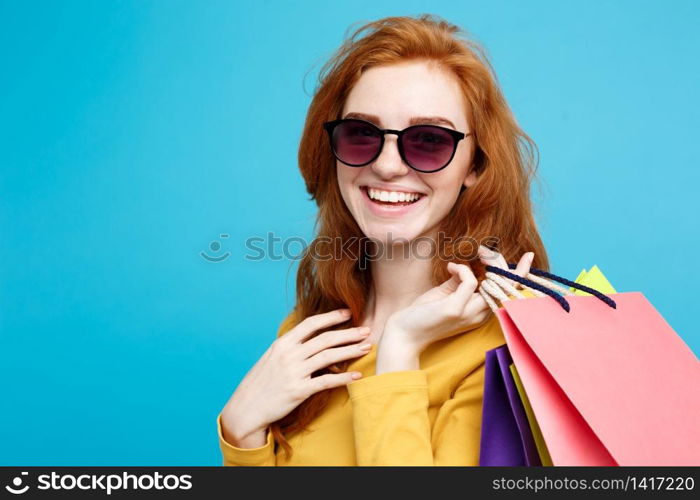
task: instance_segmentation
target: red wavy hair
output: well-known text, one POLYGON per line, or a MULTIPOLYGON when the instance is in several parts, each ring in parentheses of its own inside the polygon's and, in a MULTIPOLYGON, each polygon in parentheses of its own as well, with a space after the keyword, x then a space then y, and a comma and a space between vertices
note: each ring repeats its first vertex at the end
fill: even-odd
MULTIPOLYGON (((372 277, 366 266, 357 265, 363 254, 360 244, 354 250, 358 257, 327 260, 313 257, 329 253, 328 241, 346 241, 353 236, 361 240, 364 236, 343 201, 336 178, 336 164, 322 126, 323 122, 339 118, 349 92, 366 69, 413 60, 424 60, 452 73, 458 80, 467 102, 466 116, 475 134, 474 168, 479 178, 472 187, 461 192, 451 211, 437 230, 452 238, 442 250, 443 255, 432 258, 433 280, 436 286, 448 279, 447 262, 451 260, 469 265, 479 280, 483 278, 484 270, 476 255, 475 241, 481 243, 486 240, 510 262, 515 262, 527 251, 534 251, 533 267, 549 270, 548 259, 533 216, 530 188, 538 164, 538 151, 534 142, 517 124, 498 85, 494 71, 484 51, 477 42, 470 40, 460 28, 434 15, 425 14, 415 17, 389 17, 365 24, 353 32, 320 70, 319 81, 307 114, 298 154, 299 165, 308 192, 319 207, 316 223, 318 235, 306 249, 297 271, 296 306, 277 334, 282 334, 303 318, 344 307, 350 308, 353 314, 348 321, 331 329, 340 329, 361 324, 372 277)), ((284 436, 305 428, 326 406, 331 391, 327 390, 312 395, 288 415, 270 426, 275 439, 290 457, 293 450, 284 436)), ((316 374, 344 372, 349 360, 319 370, 316 374)))

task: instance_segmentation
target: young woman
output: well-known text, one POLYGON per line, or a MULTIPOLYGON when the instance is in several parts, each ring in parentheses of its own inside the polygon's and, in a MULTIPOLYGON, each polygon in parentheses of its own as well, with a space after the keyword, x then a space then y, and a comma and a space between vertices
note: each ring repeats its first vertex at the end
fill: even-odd
POLYGON ((459 28, 431 15, 416 17, 392 17, 369 23, 354 32, 324 68, 307 116, 299 151, 299 165, 309 193, 318 205, 318 236, 307 249, 298 269, 296 306, 280 326, 276 340, 246 375, 216 419, 225 465, 478 465, 485 352, 505 343, 497 320, 477 290, 486 263, 507 269, 507 262, 517 262, 516 275, 525 276, 531 266, 548 270, 546 253, 533 218, 529 190, 536 166, 535 145, 516 123, 497 84, 491 66, 478 45, 461 36, 459 28))

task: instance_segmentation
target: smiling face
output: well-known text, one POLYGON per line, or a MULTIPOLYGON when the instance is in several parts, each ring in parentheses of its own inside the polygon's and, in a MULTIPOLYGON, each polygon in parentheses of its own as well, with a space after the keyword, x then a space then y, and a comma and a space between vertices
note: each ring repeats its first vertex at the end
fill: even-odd
MULTIPOLYGON (((440 222, 450 212, 463 186, 470 187, 476 180, 476 173, 470 172, 474 151, 473 137, 469 136, 459 142, 454 156, 446 168, 432 173, 418 172, 404 163, 399 153, 396 135, 387 133, 382 151, 374 161, 362 167, 350 167, 336 160, 337 179, 343 199, 365 236, 381 242, 402 239, 410 241, 420 236, 431 236, 440 222), (404 200, 401 204, 391 205, 395 200, 404 200)), ((471 131, 465 112, 466 103, 457 79, 452 75, 422 61, 413 61, 394 65, 374 67, 365 71, 350 92, 342 112, 341 118, 362 118, 383 129, 401 130, 413 124, 433 124, 457 130, 466 134, 471 131), (415 123, 415 117, 442 118, 440 122, 423 119, 415 123)))

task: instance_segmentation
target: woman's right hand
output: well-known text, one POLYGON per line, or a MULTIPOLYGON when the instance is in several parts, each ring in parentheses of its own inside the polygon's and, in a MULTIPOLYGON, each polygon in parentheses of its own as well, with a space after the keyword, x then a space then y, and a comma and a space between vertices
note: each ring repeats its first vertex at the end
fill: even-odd
POLYGON ((342 309, 308 317, 284 334, 277 338, 245 376, 221 412, 223 438, 232 445, 243 448, 253 448, 265 445, 267 426, 287 415, 311 395, 320 391, 348 384, 361 376, 359 372, 334 373, 311 377, 312 373, 337 362, 361 356, 370 351, 371 344, 362 342, 370 333, 368 327, 356 327, 339 330, 331 330, 312 337, 316 331, 348 320, 351 316, 342 309))

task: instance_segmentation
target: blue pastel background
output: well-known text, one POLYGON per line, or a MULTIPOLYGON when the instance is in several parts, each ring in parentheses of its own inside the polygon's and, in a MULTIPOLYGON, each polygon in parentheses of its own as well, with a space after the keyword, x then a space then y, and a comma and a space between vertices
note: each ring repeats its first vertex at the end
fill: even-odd
POLYGON ((316 206, 309 201, 296 165, 298 140, 318 70, 340 43, 349 25, 386 16, 432 12, 464 27, 486 46, 515 116, 540 147, 542 189, 535 188, 540 225, 555 272, 574 278, 584 266, 599 265, 619 291, 642 291, 697 354, 700 345, 690 281, 696 279, 695 257, 700 251, 698 220, 698 174, 700 7, 696 1, 653 2, 459 1, 250 2, 212 1, 1 1, 0 6, 0 374, 3 402, 0 417, 0 465, 220 465, 215 418, 244 374, 272 341, 280 321, 293 304, 295 267, 293 259, 247 261, 246 237, 311 237, 316 206), (215 264, 200 253, 223 259, 215 264))

